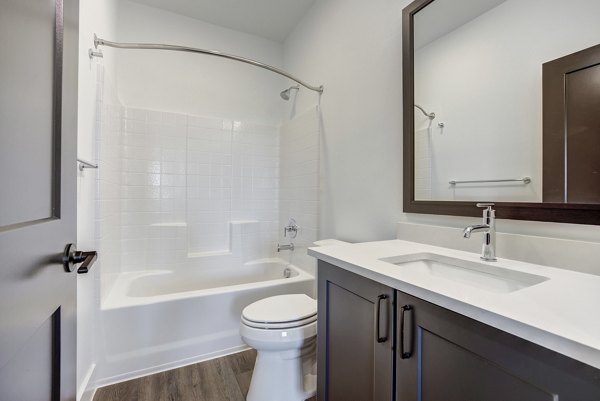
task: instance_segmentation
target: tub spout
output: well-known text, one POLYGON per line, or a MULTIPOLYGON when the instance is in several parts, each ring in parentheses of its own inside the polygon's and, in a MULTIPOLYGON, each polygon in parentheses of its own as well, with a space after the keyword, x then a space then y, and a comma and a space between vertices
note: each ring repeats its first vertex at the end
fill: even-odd
POLYGON ((278 244, 277 247, 277 252, 279 252, 283 250, 288 250, 293 251, 294 249, 294 245, 295 244, 291 243, 287 245, 285 243, 284 245, 278 244))

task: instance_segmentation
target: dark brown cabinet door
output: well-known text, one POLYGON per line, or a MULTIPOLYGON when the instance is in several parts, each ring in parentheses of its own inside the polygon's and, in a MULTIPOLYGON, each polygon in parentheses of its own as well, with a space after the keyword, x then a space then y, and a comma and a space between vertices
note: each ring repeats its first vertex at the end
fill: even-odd
POLYGON ((398 352, 404 344, 405 357, 397 352, 396 377, 397 401, 596 401, 600 400, 600 371, 532 343, 406 294, 397 292, 398 327, 404 326, 405 331, 398 334, 398 352), (403 307, 411 309, 404 314, 404 323, 400 312, 403 307))
POLYGON ((77 120, 78 0, 0 0, 0 401, 57 401, 76 400, 76 272, 66 273, 61 263, 60 256, 66 244, 76 242, 76 140, 77 120))
POLYGON ((388 287, 320 261, 319 260, 318 275, 319 316, 318 325, 318 401, 391 401, 393 396, 392 384, 393 366, 393 301, 394 291, 388 287))

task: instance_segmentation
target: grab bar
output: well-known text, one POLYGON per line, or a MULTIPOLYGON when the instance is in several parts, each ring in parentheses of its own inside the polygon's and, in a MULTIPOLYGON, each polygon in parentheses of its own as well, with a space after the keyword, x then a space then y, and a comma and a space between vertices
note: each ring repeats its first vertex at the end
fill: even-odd
POLYGON ((522 177, 524 178, 514 179, 504 179, 482 180, 465 180, 459 181, 455 180, 449 181, 450 186, 451 185, 463 184, 476 183, 488 183, 511 182, 524 182, 522 183, 527 184, 531 183, 531 178, 529 177, 522 177))

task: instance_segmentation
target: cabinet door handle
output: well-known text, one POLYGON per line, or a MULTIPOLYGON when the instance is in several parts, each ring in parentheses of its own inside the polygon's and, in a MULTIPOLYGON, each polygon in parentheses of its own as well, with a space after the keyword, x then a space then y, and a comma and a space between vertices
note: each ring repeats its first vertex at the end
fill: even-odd
POLYGON ((388 339, 389 325, 389 315, 388 311, 389 303, 389 295, 383 294, 378 296, 377 305, 376 333, 377 337, 377 342, 380 343, 386 342, 388 339), (384 329, 382 330, 382 316, 383 318, 383 323, 384 329), (381 335, 382 331, 384 334, 383 336, 381 335), (383 308, 384 310, 383 315, 382 312, 383 308), (383 303, 384 307, 382 308, 382 304, 383 303))
POLYGON ((412 328, 413 324, 413 307, 410 305, 405 305, 401 307, 400 326, 400 351, 402 359, 407 359, 412 356, 413 342, 412 328))

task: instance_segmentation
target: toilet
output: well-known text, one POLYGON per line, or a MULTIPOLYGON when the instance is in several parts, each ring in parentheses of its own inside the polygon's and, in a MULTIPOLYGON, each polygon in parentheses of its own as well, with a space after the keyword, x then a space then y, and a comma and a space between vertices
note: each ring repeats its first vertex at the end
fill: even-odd
POLYGON ((246 344, 257 350, 257 356, 249 390, 246 401, 303 401, 315 395, 316 391, 316 350, 317 318, 317 301, 304 294, 290 294, 266 298, 248 305, 242 312, 240 327, 240 334, 246 344))

